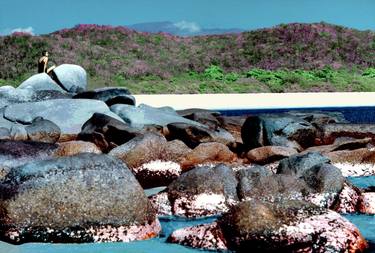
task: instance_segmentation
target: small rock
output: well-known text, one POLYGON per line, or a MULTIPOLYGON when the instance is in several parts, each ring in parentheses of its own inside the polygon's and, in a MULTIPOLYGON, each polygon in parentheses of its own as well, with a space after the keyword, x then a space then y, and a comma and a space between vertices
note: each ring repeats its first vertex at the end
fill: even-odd
POLYGON ((295 149, 281 146, 265 146, 257 148, 250 150, 247 154, 247 158, 251 161, 260 164, 264 164, 271 163, 278 160, 285 158, 298 153, 295 149))
POLYGON ((374 215, 375 213, 375 192, 365 192, 361 194, 359 201, 359 211, 364 214, 374 215))
POLYGON ((53 156, 59 157, 76 155, 82 153, 92 153, 99 154, 103 153, 101 151, 94 143, 82 141, 70 141, 68 142, 58 143, 58 148, 54 151, 53 156))

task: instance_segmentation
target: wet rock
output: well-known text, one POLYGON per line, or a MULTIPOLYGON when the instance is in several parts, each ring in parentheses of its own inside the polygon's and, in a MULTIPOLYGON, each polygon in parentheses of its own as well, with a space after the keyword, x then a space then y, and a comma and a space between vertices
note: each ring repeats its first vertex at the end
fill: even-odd
POLYGON ((55 124, 52 122, 48 120, 44 120, 43 118, 35 118, 29 126, 28 124, 25 128, 29 140, 34 141, 44 142, 51 143, 55 143, 59 140, 61 132, 59 127, 55 124))
POLYGON ((17 87, 17 89, 30 89, 34 91, 41 90, 54 90, 62 92, 64 92, 64 89, 59 86, 48 74, 44 73, 40 73, 32 76, 26 80, 17 87))
POLYGON ((224 165, 218 165, 215 167, 199 167, 182 174, 182 175, 170 184, 167 189, 169 199, 171 203, 173 215, 188 217, 197 217, 215 215, 227 211, 229 207, 238 201, 236 186, 237 186, 237 182, 235 174, 232 169, 224 165))
POLYGON ((78 139, 81 140, 92 142, 97 146, 104 152, 108 152, 112 149, 127 142, 133 138, 143 133, 133 128, 121 121, 105 114, 99 113, 94 113, 82 126, 82 131, 78 134, 78 139))
POLYGON ((99 154, 103 153, 101 151, 94 143, 82 141, 68 141, 70 142, 66 142, 60 143, 58 144, 58 148, 54 151, 53 156, 60 157, 67 156, 71 156, 82 153, 92 153, 99 154))
POLYGON ((197 122, 187 119, 178 115, 173 109, 169 108, 156 108, 142 104, 137 107, 121 104, 117 104, 110 107, 112 112, 116 113, 116 114, 131 126, 135 128, 143 128, 148 125, 165 126, 171 123, 181 122, 190 124, 194 125, 203 126, 197 122))
POLYGON ((332 144, 335 140, 336 138, 343 137, 350 137, 358 139, 369 138, 371 138, 374 143, 375 137, 375 125, 373 124, 356 124, 344 123, 346 124, 340 123, 336 123, 338 124, 332 124, 324 125, 322 128, 322 144, 332 144))
POLYGON ((87 75, 85 70, 80 66, 72 64, 62 64, 58 66, 53 70, 53 71, 56 76, 58 80, 66 91, 74 93, 85 91, 87 86, 87 75))
POLYGON ((364 214, 374 215, 375 213, 375 192, 365 192, 361 194, 359 201, 359 211, 364 214))
POLYGON ((221 229, 215 221, 214 223, 201 225, 190 227, 182 228, 175 231, 170 235, 167 241, 171 243, 175 243, 191 247, 196 248, 207 250, 228 250, 226 241, 224 237, 223 233, 221 229))
POLYGON ((80 98, 93 99, 100 100, 104 102, 109 106, 111 106, 115 104, 122 104, 135 105, 135 100, 134 96, 131 95, 128 89, 124 88, 112 87, 108 87, 104 88, 96 89, 92 91, 87 91, 80 93, 76 94, 73 98, 80 98))
POLYGON ((251 116, 247 118, 241 130, 242 138, 243 142, 248 149, 258 148, 257 147, 270 145, 275 146, 284 146, 301 150, 313 145, 316 137, 316 128, 311 123, 300 118, 285 114, 280 115, 273 115, 251 116))
POLYGON ((181 158, 181 162, 180 163, 183 170, 187 170, 192 168, 198 165, 205 164, 209 164, 228 163, 233 162, 237 158, 235 154, 229 150, 229 148, 223 144, 215 142, 208 142, 206 143, 202 143, 198 145, 198 146, 181 158))
POLYGON ((254 252, 331 252, 363 252, 368 245, 357 228, 347 220, 335 212, 320 208, 308 203, 299 201, 291 201, 275 203, 264 202, 264 201, 253 200, 240 203, 219 219, 218 223, 226 240, 229 249, 241 252, 249 251, 254 252))
POLYGON ((0 179, 2 179, 11 169, 22 165, 29 162, 37 160, 42 160, 46 159, 51 156, 58 146, 54 144, 26 141, 0 140, 0 179))
POLYGON ((246 156, 249 160, 258 164, 264 164, 271 163, 278 160, 285 158, 298 153, 295 149, 281 146, 265 146, 257 148, 256 148, 249 151, 246 155, 246 156))
POLYGON ((0 215, 1 224, 0 231, 0 237, 4 240, 12 243, 37 242, 90 242, 127 241, 148 239, 157 235, 161 229, 154 211, 143 190, 135 178, 122 162, 115 158, 106 155, 86 154, 80 154, 75 156, 51 159, 29 163, 11 171, 0 184, 2 189, 1 204, 3 211, 0 215))
POLYGON ((102 101, 79 99, 74 100, 70 99, 56 99, 52 100, 48 100, 39 102, 31 102, 19 104, 13 104, 6 107, 4 113, 4 118, 10 121, 25 124, 31 124, 34 119, 41 116, 44 120, 49 120, 56 124, 61 129, 61 141, 74 139, 81 130, 81 128, 86 121, 96 112, 105 114, 111 117, 113 117, 122 121, 118 116, 109 111, 109 109, 102 101))
POLYGON ((234 138, 230 133, 223 129, 219 128, 215 130, 211 130, 205 127, 202 127, 185 123, 172 123, 167 125, 169 133, 167 136, 167 139, 170 140, 178 139, 184 142, 188 147, 193 148, 197 147, 199 144, 203 143, 212 142, 216 142, 221 143, 225 145, 229 145, 231 143, 235 142, 234 138))
POLYGON ((361 148, 363 149, 350 150, 336 151, 325 154, 331 161, 333 165, 340 169, 345 177, 352 176, 356 177, 361 176, 366 176, 375 175, 375 150, 368 148, 361 148))
POLYGON ((315 126, 319 128, 324 125, 334 123, 349 123, 345 118, 345 116, 340 112, 318 111, 306 112, 296 111, 292 111, 287 114, 292 115, 298 117, 311 123, 315 126))

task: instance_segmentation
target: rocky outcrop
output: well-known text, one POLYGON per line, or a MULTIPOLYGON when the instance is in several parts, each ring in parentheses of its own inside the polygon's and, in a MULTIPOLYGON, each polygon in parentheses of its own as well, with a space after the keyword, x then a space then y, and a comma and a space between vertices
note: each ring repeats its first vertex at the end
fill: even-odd
POLYGON ((341 123, 338 123, 334 124, 329 124, 322 126, 322 144, 332 144, 335 140, 336 138, 343 137, 350 137, 359 139, 366 138, 371 138, 373 143, 375 139, 375 125, 371 124, 363 124, 341 123))
POLYGON ((56 99, 52 100, 48 100, 39 102, 31 102, 19 104, 13 104, 6 107, 4 113, 4 118, 10 121, 25 124, 31 124, 34 119, 41 116, 43 119, 51 121, 59 127, 61 131, 61 140, 70 140, 75 138, 81 130, 81 128, 86 121, 96 112, 105 114, 111 117, 113 117, 121 121, 118 116, 109 111, 109 109, 106 104, 100 101, 94 100, 78 99, 74 100, 70 99, 56 99))
POLYGON ((1 223, 0 230, 0 238, 11 243, 38 242, 94 242, 142 240, 156 236, 160 231, 160 226, 154 211, 143 190, 133 175, 125 165, 117 159, 106 155, 81 154, 75 156, 51 159, 29 163, 11 171, 0 184, 1 190, 0 202, 2 209, 0 216, 1 223))

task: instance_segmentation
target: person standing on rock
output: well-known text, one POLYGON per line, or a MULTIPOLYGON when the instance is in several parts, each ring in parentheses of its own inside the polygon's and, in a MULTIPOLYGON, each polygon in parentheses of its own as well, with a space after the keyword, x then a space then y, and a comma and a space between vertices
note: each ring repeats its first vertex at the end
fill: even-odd
POLYGON ((47 69, 48 65, 48 58, 49 54, 48 51, 44 50, 42 53, 42 57, 38 60, 38 73, 45 73, 49 74, 55 67, 55 65, 47 69))

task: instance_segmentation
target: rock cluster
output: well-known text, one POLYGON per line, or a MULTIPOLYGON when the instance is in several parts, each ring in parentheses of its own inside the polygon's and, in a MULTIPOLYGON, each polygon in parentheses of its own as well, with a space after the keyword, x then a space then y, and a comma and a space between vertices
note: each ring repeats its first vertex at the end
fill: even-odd
POLYGON ((177 230, 167 239, 171 242, 204 249, 264 252, 362 252, 367 245, 357 228, 339 214, 356 212, 374 214, 375 200, 373 188, 359 189, 348 182, 345 177, 352 176, 375 175, 374 136, 373 125, 354 125, 345 121, 344 116, 337 113, 305 112, 235 116, 226 116, 214 111, 195 109, 177 111, 169 107, 156 108, 146 105, 136 105, 135 98, 125 88, 108 88, 86 91, 86 73, 80 66, 64 64, 55 69, 55 80, 44 74, 35 75, 16 88, 8 86, 0 88, 0 239, 17 244, 27 242, 98 242, 143 240, 157 236, 161 230, 158 215, 171 215, 190 218, 195 217, 220 216, 216 222, 177 230), (147 198, 143 189, 165 186, 166 189, 147 198))

